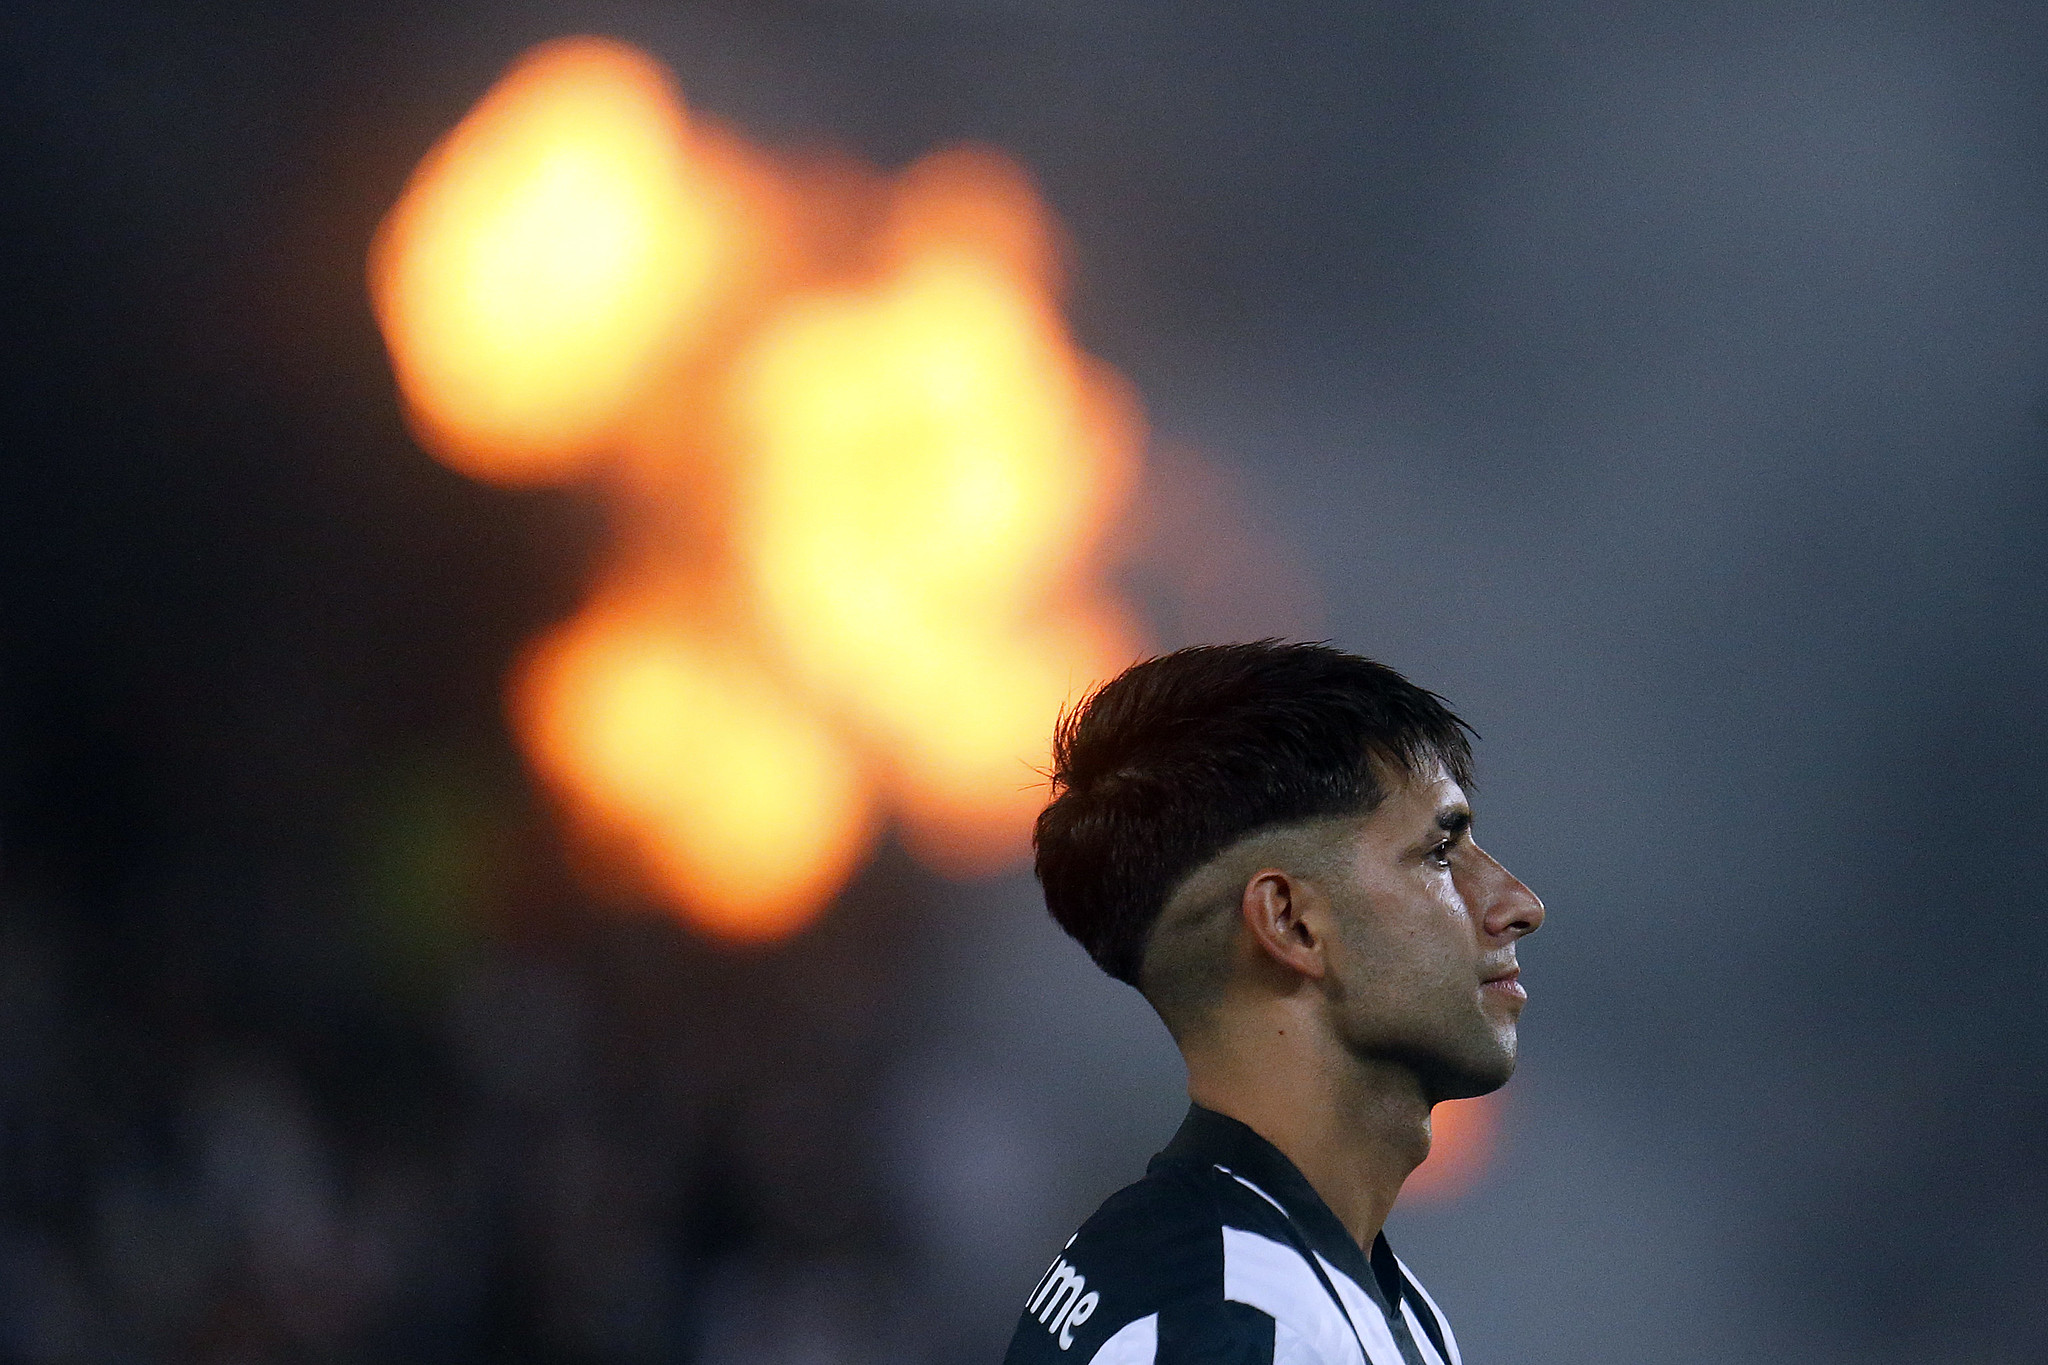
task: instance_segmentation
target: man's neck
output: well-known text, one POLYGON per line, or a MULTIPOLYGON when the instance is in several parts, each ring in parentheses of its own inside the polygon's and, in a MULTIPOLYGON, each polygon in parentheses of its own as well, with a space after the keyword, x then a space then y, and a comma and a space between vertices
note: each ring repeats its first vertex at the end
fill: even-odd
POLYGON ((1185 1042, 1190 1096, 1198 1104, 1246 1124, 1289 1158, 1362 1248, 1370 1250, 1406 1179, 1428 1154, 1430 1141, 1429 1107, 1411 1070, 1390 1064, 1361 1062, 1307 1018, 1278 1013, 1220 1034, 1185 1042))

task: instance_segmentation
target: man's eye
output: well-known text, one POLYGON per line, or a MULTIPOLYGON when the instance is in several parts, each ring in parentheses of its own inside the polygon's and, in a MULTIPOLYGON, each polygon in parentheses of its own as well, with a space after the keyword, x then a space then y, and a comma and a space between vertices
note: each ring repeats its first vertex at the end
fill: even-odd
POLYGON ((1429 857, 1432 862, 1443 868, 1449 868, 1451 860, 1452 841, 1447 839, 1430 850, 1429 857))

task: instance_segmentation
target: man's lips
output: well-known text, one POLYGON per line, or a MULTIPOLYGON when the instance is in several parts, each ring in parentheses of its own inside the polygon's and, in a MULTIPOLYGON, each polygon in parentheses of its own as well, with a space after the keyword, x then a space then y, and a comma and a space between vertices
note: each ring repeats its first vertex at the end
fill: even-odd
POLYGON ((1483 988, 1490 989, 1518 1000, 1526 1000, 1527 996, 1526 991, 1519 982, 1519 966, 1510 966, 1487 977, 1483 982, 1483 988))

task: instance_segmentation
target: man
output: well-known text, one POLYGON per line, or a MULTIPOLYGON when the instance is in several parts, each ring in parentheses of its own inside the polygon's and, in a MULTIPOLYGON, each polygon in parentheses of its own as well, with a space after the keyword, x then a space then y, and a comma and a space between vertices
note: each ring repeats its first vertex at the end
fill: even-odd
POLYGON ((1105 971, 1141 990, 1184 1053, 1193 1107, 1179 1132, 1139 1181, 1109 1199, 1068 1242, 1029 1296, 1006 1358, 1009 1364, 1184 1365, 1462 1365, 1449 1324, 1380 1234, 1405 1178, 1429 1153, 1431 1106, 1496 1090, 1514 1070, 1521 990, 1515 945, 1543 922, 1541 901, 1473 841, 1467 727, 1436 697, 1381 665, 1325 646, 1270 642, 1185 649, 1132 667, 1063 719, 1054 740, 1054 796, 1036 825, 1037 870, 1052 914, 1105 971))

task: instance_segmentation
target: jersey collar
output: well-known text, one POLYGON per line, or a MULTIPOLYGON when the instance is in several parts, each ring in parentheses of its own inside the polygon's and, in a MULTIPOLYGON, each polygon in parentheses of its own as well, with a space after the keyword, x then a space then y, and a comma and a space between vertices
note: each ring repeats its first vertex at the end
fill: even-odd
POLYGON ((1374 1297, 1383 1310, 1398 1312, 1404 1278, 1383 1233, 1376 1235, 1369 1258, 1287 1155, 1244 1123, 1198 1105, 1191 1105, 1188 1115, 1169 1145, 1152 1160, 1151 1171, 1167 1165, 1215 1167, 1249 1184, 1279 1206, 1311 1248, 1374 1297))

